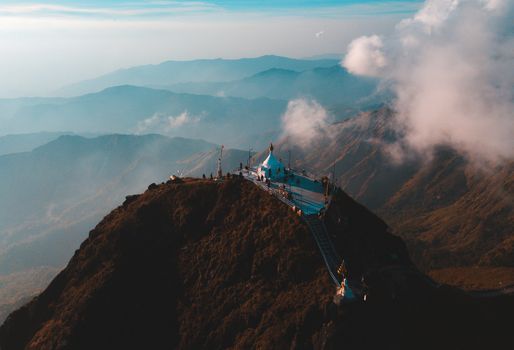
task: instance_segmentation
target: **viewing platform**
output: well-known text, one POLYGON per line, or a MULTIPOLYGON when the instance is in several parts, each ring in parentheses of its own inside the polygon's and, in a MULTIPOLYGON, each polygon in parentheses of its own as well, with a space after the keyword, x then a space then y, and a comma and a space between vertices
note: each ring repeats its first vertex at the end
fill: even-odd
POLYGON ((287 167, 273 155, 273 145, 271 144, 269 150, 269 155, 262 163, 255 167, 242 167, 234 173, 241 173, 243 177, 287 200, 289 204, 299 209, 305 215, 321 214, 327 207, 329 203, 330 189, 330 184, 327 177, 317 179, 309 175, 304 171, 298 171, 287 167))
POLYGON ((306 215, 320 214, 326 207, 327 201, 323 184, 319 181, 289 170, 285 178, 279 179, 269 179, 260 177, 256 168, 247 170, 243 169, 241 172, 245 178, 264 188, 274 192, 286 199, 299 209, 306 215))

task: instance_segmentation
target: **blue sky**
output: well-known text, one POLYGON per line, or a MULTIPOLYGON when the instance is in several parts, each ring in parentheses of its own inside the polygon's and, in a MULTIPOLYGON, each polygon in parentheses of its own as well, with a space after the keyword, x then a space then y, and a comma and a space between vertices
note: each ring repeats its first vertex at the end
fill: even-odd
POLYGON ((293 0, 252 0, 242 1, 226 0, 204 1, 187 1, 181 0, 169 1, 165 0, 157 1, 126 1, 116 0, 94 1, 75 0, 63 1, 34 1, 30 2, 6 0, 0 3, 0 13, 7 15, 50 15, 54 14, 84 16, 107 16, 112 15, 137 17, 138 16, 157 16, 180 15, 186 13, 227 12, 250 12, 254 13, 265 12, 273 12, 284 15, 290 14, 294 15, 315 16, 323 13, 327 14, 332 10, 346 10, 350 12, 358 11, 360 15, 379 15, 385 13, 412 13, 423 2, 419 0, 383 0, 379 1, 373 0, 356 1, 352 0, 325 0, 321 1, 293 0))
POLYGON ((154 64, 173 59, 253 57, 268 54, 274 54, 295 57, 305 57, 329 53, 343 53, 351 40, 359 35, 389 34, 400 19, 411 16, 421 5, 422 1, 377 1, 329 0, 317 1, 295 0, 261 0, 237 1, 223 0, 201 1, 143 1, 139 0, 123 1, 116 0, 22 1, 2 0, 0 4, 0 75, 0 98, 31 95, 49 95, 61 86, 100 75, 121 68, 144 64, 154 64))

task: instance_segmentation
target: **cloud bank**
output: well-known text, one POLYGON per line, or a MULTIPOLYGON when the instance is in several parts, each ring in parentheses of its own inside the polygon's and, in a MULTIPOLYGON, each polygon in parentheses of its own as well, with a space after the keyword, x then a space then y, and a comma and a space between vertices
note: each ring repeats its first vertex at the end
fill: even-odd
POLYGON ((504 0, 427 0, 422 8, 411 18, 404 20, 397 25, 394 35, 384 38, 374 35, 357 38, 348 47, 348 52, 341 64, 352 73, 380 77, 392 87, 396 94, 397 125, 404 136, 395 149, 405 152, 413 150, 421 154, 430 154, 437 145, 449 145, 469 158, 496 162, 514 157, 514 20, 514 1, 504 0))

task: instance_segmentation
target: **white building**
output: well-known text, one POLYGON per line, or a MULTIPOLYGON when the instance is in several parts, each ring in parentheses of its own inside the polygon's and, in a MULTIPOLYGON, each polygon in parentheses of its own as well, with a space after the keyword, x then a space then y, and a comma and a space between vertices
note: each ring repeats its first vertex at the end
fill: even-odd
POLYGON ((267 179, 276 180, 282 179, 285 175, 285 167, 282 162, 281 162, 275 157, 273 153, 273 149, 274 149, 272 144, 270 144, 269 153, 268 157, 264 161, 264 162, 260 164, 257 170, 257 175, 262 176, 267 179))

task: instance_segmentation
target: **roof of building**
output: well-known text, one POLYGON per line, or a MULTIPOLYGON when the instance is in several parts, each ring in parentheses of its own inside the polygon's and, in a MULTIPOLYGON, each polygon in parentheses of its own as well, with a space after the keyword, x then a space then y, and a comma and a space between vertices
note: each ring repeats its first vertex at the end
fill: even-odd
POLYGON ((261 165, 261 167, 268 169, 272 169, 273 171, 279 168, 283 170, 285 167, 282 162, 281 162, 274 156, 273 151, 273 146, 271 143, 269 150, 269 154, 268 156, 261 165))

